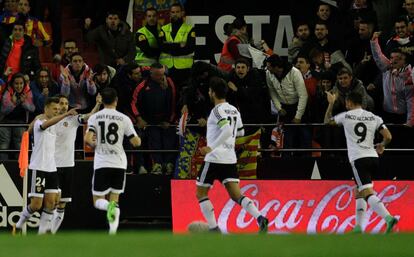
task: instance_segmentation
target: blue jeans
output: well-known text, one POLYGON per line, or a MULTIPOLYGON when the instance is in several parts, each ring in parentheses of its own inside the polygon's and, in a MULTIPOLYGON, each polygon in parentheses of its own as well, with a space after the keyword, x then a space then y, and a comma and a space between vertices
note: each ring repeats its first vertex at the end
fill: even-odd
MULTIPOLYGON (((20 149, 21 140, 23 132, 27 129, 24 127, 0 127, 0 150, 5 150, 9 149, 18 150, 20 149)), ((9 160, 9 155, 7 152, 3 152, 1 153, 0 154, 0 161, 5 160, 9 160)), ((18 157, 18 153, 14 153, 12 159, 17 159, 18 157)))

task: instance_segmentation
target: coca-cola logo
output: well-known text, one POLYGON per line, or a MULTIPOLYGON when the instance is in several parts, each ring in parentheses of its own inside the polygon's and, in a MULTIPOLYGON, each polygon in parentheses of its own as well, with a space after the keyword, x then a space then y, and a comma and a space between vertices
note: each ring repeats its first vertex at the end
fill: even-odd
MULTIPOLYGON (((355 221, 355 211, 354 186, 352 182, 334 181, 255 181, 242 183, 241 192, 253 200, 261 213, 269 218, 269 233, 286 233, 295 232, 318 233, 343 233, 352 229, 355 221)), ((226 191, 218 184, 210 193, 210 198, 214 206, 217 219, 220 229, 225 233, 258 231, 256 220, 236 203, 227 197, 226 191)), ((414 207, 405 204, 414 202, 412 188, 414 182, 379 182, 375 185, 378 191, 377 195, 394 216, 403 218, 398 226, 401 231, 414 230, 414 222, 409 219, 414 213, 414 207)), ((376 233, 384 231, 386 224, 384 220, 368 208, 364 227, 367 232, 376 233)), ((186 213, 190 208, 197 217, 201 218, 198 205, 195 200, 195 206, 185 206, 186 213)), ((180 219, 176 210, 173 198, 173 209, 174 231, 180 231, 175 221, 180 219)), ((184 218, 191 222, 191 215, 186 214, 184 218)), ((192 220, 197 220, 195 216, 192 220)))

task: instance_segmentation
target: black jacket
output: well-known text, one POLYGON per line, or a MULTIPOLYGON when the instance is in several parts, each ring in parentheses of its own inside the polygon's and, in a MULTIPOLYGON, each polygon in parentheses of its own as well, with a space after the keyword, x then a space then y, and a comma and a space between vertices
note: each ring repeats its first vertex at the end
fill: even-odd
MULTIPOLYGON (((33 46, 32 39, 28 36, 24 34, 24 43, 22 47, 22 53, 20 61, 20 71, 21 73, 29 75, 30 79, 33 80, 37 71, 40 69, 41 65, 40 66, 39 53, 37 47, 33 46)), ((12 48, 12 39, 8 37, 5 42, 1 51, 0 60, 0 72, 4 72, 6 68, 6 62, 12 48)))

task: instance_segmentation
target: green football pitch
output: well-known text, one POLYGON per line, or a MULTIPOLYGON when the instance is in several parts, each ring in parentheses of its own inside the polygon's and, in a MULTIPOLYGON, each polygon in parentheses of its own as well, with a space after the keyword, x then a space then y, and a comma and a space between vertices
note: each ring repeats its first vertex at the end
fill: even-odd
POLYGON ((211 257, 222 256, 243 257, 283 256, 292 257, 299 256, 332 257, 373 256, 377 257, 390 256, 414 256, 414 234, 368 235, 236 235, 198 234, 176 235, 165 232, 125 232, 121 231, 117 236, 110 236, 103 232, 62 232, 54 236, 50 235, 40 236, 33 234, 26 236, 18 236, 14 237, 5 233, 0 233, 0 257, 18 257, 22 256, 29 257, 65 257, 92 256, 104 257, 108 256, 115 257, 141 256, 150 257, 183 257, 202 256, 211 257))

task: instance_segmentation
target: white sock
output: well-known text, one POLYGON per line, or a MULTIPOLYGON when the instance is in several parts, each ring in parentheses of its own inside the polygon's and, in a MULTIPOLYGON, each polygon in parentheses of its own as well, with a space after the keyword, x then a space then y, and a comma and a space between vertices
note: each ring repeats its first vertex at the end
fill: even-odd
POLYGON ((40 223, 38 233, 40 235, 45 234, 49 229, 50 231, 51 222, 53 218, 53 211, 43 209, 40 219, 40 223))
POLYGON ((30 206, 26 206, 26 209, 25 207, 20 215, 18 222, 16 224, 16 228, 21 229, 22 229, 24 223, 31 217, 34 212, 35 211, 31 210, 30 206))
POLYGON ((245 196, 242 196, 238 201, 238 202, 243 208, 244 209, 251 215, 257 219, 261 214, 258 210, 256 206, 255 206, 253 201, 249 198, 245 196))
POLYGON ((355 221, 355 226, 360 226, 361 230, 363 228, 365 221, 366 217, 367 203, 364 198, 357 198, 356 200, 356 204, 355 221))
POLYGON ((109 234, 111 235, 115 235, 117 231, 117 229, 119 225, 120 210, 119 207, 116 207, 115 210, 115 217, 114 221, 109 223, 109 234))
POLYGON ((108 206, 109 202, 105 199, 100 199, 96 200, 94 205, 95 207, 96 208, 103 211, 107 211, 108 206))
POLYGON ((210 229, 216 228, 218 225, 215 217, 214 208, 209 198, 205 198, 201 200, 200 199, 199 203, 201 210, 202 213, 207 222, 210 229))
POLYGON ((52 234, 55 234, 58 230, 63 220, 64 216, 64 210, 66 209, 59 209, 59 208, 55 210, 54 213, 51 225, 51 230, 52 234))
POLYGON ((390 214, 381 201, 376 195, 372 195, 370 196, 369 196, 367 201, 370 206, 373 210, 373 211, 383 218, 386 219, 384 218, 390 215, 390 214))

